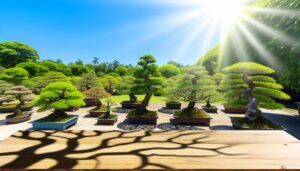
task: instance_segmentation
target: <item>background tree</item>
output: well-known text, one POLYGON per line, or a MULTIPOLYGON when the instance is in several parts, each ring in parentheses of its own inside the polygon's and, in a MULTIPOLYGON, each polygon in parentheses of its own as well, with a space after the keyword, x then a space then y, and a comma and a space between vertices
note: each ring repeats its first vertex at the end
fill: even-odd
POLYGON ((46 67, 34 62, 22 62, 24 63, 20 63, 15 66, 21 68, 22 68, 26 70, 30 75, 32 77, 37 76, 41 76, 50 71, 49 70, 47 67, 46 67))
POLYGON ((97 110, 101 109, 102 105, 101 99, 104 98, 109 97, 110 95, 109 93, 105 92, 106 91, 98 87, 92 87, 92 88, 85 91, 84 94, 85 98, 91 99, 95 99, 97 101, 96 110, 97 110))
POLYGON ((61 72, 62 73, 68 76, 72 74, 71 68, 67 65, 65 65, 65 64, 50 60, 45 60, 37 63, 45 67, 47 67, 49 71, 61 72))
POLYGON ((0 74, 4 72, 4 71, 7 69, 1 66, 0 67, 0 74))
POLYGON ((9 97, 12 97, 19 101, 19 104, 17 105, 13 114, 13 116, 17 116, 22 114, 21 107, 24 106, 26 101, 32 101, 34 98, 34 96, 32 96, 32 92, 27 88, 23 86, 14 86, 7 90, 6 90, 4 94, 9 97))
POLYGON ((39 88, 37 88, 41 85, 39 85, 40 81, 44 78, 41 76, 37 76, 39 77, 35 77, 22 81, 21 84, 22 85, 28 88, 32 91, 34 92, 32 93, 37 93, 39 92, 39 88))
POLYGON ((101 77, 101 82, 107 92, 111 94, 115 94, 115 91, 116 93, 118 87, 120 84, 121 79, 120 77, 116 77, 109 75, 104 76, 102 79, 101 77))
POLYGON ((4 93, 4 92, 10 88, 11 86, 12 88, 12 84, 9 83, 3 80, 0 80, 0 98, 4 93))
POLYGON ((164 78, 169 78, 180 74, 180 70, 177 66, 170 64, 164 64, 166 65, 162 65, 159 69, 160 73, 161 71, 162 76, 166 77, 164 78))
POLYGON ((90 73, 82 75, 81 79, 78 82, 78 86, 79 86, 81 91, 88 90, 92 88, 93 87, 102 87, 102 85, 99 78, 98 78, 96 74, 93 73, 90 73))
POLYGON ((85 105, 84 101, 82 100, 83 96, 72 84, 64 82, 56 82, 50 84, 46 87, 43 90, 38 98, 37 98, 33 101, 33 105, 37 107, 39 107, 38 112, 41 112, 49 110, 54 109, 54 111, 51 115, 50 117, 54 119, 58 117, 68 117, 67 112, 66 114, 65 110, 73 107, 77 108, 81 107, 85 105))
POLYGON ((142 93, 146 93, 146 94, 141 104, 141 108, 139 110, 140 113, 147 112, 146 106, 147 107, 152 96, 155 92, 161 88, 162 84, 161 74, 160 73, 158 69, 158 66, 155 64, 156 60, 152 55, 145 55, 141 57, 138 63, 139 67, 136 70, 134 74, 135 78, 136 78, 134 82, 135 84, 135 88, 134 86, 135 91, 139 91, 142 93))
POLYGON ((219 63, 218 63, 220 51, 220 46, 218 45, 210 50, 203 56, 200 59, 197 63, 197 65, 203 66, 208 70, 210 75, 213 75, 217 73, 219 69, 219 63))
POLYGON ((73 76, 80 76, 84 74, 89 73, 91 70, 87 67, 83 65, 73 64, 72 63, 69 67, 71 68, 71 72, 73 76))
POLYGON ((69 81, 69 80, 63 73, 59 72, 49 72, 47 73, 38 81, 37 82, 35 86, 35 89, 36 87, 37 91, 39 91, 48 85, 48 84, 56 82, 64 82, 68 83, 69 81))
POLYGON ((195 105, 200 102, 209 100, 213 97, 215 96, 217 87, 215 83, 212 79, 208 72, 204 67, 200 66, 192 66, 194 67, 189 67, 185 69, 184 73, 176 82, 175 86, 169 91, 167 92, 169 93, 174 97, 181 101, 188 102, 188 104, 187 108, 183 109, 183 113, 184 112, 188 114, 193 112, 191 111, 195 111, 195 105))
POLYGON ((6 70, 0 75, 0 79, 2 79, 13 83, 17 85, 18 85, 24 80, 30 79, 29 78, 29 74, 26 70, 22 68, 14 67, 15 68, 10 68, 6 70))
POLYGON ((136 92, 134 92, 134 82, 135 78, 131 76, 125 76, 123 77, 122 78, 122 79, 118 88, 118 94, 125 95, 129 95, 130 99, 129 102, 132 103, 136 103, 137 101, 137 97, 135 96, 136 92))
POLYGON ((9 67, 13 67, 17 64, 23 62, 28 62, 32 61, 34 62, 39 59, 39 56, 35 49, 23 43, 19 42, 11 41, 13 42, 0 42, 0 63, 1 65, 9 68, 9 67))
MULTIPOLYGON (((275 79, 269 76, 267 76, 276 72, 272 69, 263 65, 251 62, 242 62, 226 67, 223 71, 227 73, 221 85, 222 89, 226 92, 225 95, 229 101, 228 105, 245 105, 256 99, 259 101, 258 106, 271 109, 279 109, 284 107, 284 106, 276 102, 273 98, 277 99, 288 100, 290 99, 289 95, 288 95, 280 90, 283 88, 280 84, 277 84, 275 79)), ((248 116, 248 119, 252 121, 260 117, 254 115, 252 116, 248 116)))
POLYGON ((124 76, 128 73, 128 69, 126 67, 122 66, 118 66, 115 70, 116 74, 117 73, 119 74, 117 75, 124 76))
POLYGON ((97 57, 93 57, 92 63, 95 65, 99 64, 99 58, 97 57))
POLYGON ((177 66, 179 68, 185 67, 184 66, 184 65, 175 61, 172 60, 170 61, 166 64, 171 64, 177 66))

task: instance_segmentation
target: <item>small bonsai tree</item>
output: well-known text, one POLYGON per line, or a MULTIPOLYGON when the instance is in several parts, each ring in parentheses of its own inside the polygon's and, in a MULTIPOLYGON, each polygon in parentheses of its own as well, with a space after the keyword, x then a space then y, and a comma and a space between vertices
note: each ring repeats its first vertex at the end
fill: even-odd
POLYGON ((276 102, 273 98, 278 99, 285 100, 289 100, 290 96, 280 90, 284 88, 279 84, 277 84, 275 79, 270 76, 276 72, 272 69, 263 65, 251 62, 242 62, 231 65, 225 68, 224 71, 227 74, 221 84, 222 90, 226 92, 225 95, 229 102, 228 105, 244 105, 248 104, 248 111, 245 117, 250 121, 254 121, 262 118, 262 112, 258 108, 259 106, 270 109, 279 109, 284 106, 276 102))
POLYGON ((99 78, 98 78, 96 74, 92 73, 88 73, 83 75, 82 75, 81 79, 78 82, 78 86, 81 91, 88 90, 92 88, 93 87, 102 87, 102 85, 99 78))
POLYGON ((19 103, 16 107, 14 112, 12 116, 16 116, 21 115, 23 114, 21 110, 21 107, 25 105, 26 101, 32 101, 34 98, 31 91, 27 88, 23 86, 14 86, 7 90, 6 90, 4 94, 9 97, 12 97, 19 101, 19 103))
POLYGON ((102 106, 102 104, 101 99, 107 97, 111 96, 110 95, 109 93, 105 92, 106 91, 98 87, 94 87, 90 89, 85 91, 84 94, 85 97, 91 99, 95 99, 97 103, 95 111, 96 110, 100 110, 102 106))
POLYGON ((158 69, 158 66, 155 64, 156 60, 152 55, 145 55, 141 57, 138 63, 139 67, 136 70, 134 74, 135 78, 136 78, 134 82, 135 84, 134 90, 137 92, 144 93, 146 94, 141 104, 141 107, 138 109, 140 114, 146 113, 147 111, 146 107, 147 107, 152 96, 155 92, 161 88, 163 81, 162 83, 161 75, 158 69))
POLYGON ((19 84, 24 80, 30 79, 29 78, 29 74, 25 69, 17 67, 13 67, 15 68, 10 68, 6 70, 1 74, 0 75, 0 79, 2 79, 13 83, 17 85, 21 85, 19 84))
POLYGON ((167 93, 169 93, 174 97, 181 101, 188 102, 188 107, 184 109, 183 108, 182 113, 189 115, 194 113, 198 111, 195 107, 196 103, 198 103, 206 100, 207 102, 207 106, 211 105, 209 104, 210 100, 215 97, 217 93, 216 88, 217 88, 215 83, 212 79, 210 75, 208 75, 208 72, 204 67, 200 66, 192 66, 194 67, 189 67, 185 69, 185 74, 178 79, 178 81, 176 81, 176 85, 167 93))
POLYGON ((54 119, 58 117, 68 117, 67 113, 64 111, 72 107, 80 107, 85 105, 84 101, 82 100, 83 96, 72 84, 64 82, 55 82, 57 83, 52 83, 45 87, 38 98, 33 101, 33 105, 41 108, 37 111, 40 112, 46 111, 54 108, 54 112, 50 116, 54 119))
POLYGON ((103 115, 103 118, 106 119, 110 118, 111 114, 111 106, 117 104, 110 98, 105 98, 104 101, 106 103, 107 109, 106 113, 103 115))

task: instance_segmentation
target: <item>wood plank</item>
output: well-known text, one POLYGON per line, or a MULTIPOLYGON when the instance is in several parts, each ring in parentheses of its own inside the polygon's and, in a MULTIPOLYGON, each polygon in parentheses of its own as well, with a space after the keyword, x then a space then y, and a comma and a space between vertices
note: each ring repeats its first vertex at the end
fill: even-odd
POLYGON ((138 131, 132 132, 110 131, 103 132, 99 131, 21 131, 0 143, 0 168, 5 169, 113 169, 207 169, 223 169, 227 170, 236 169, 271 169, 275 170, 294 169, 300 169, 300 142, 283 131, 153 131, 138 131))

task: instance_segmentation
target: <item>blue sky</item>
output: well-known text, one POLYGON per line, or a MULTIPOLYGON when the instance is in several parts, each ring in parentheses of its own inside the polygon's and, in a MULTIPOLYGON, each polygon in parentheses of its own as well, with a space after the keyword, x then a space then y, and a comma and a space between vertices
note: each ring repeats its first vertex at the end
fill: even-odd
POLYGON ((67 63, 71 62, 77 59, 81 59, 86 63, 91 62, 93 56, 99 57, 101 62, 109 62, 116 59, 125 64, 136 64, 138 58, 144 54, 151 54, 156 57, 159 64, 162 64, 172 60, 187 64, 192 64, 196 62, 202 54, 219 42, 220 38, 217 30, 211 33, 212 37, 209 42, 206 37, 210 29, 208 27, 203 29, 196 34, 192 34, 207 17, 205 14, 195 16, 191 13, 201 11, 201 7, 196 8, 191 5, 176 5, 163 0, 159 1, 153 0, 50 0, 1 0, 0 11, 0 41, 20 41, 26 43, 35 48, 39 52, 41 59, 61 59, 67 63))

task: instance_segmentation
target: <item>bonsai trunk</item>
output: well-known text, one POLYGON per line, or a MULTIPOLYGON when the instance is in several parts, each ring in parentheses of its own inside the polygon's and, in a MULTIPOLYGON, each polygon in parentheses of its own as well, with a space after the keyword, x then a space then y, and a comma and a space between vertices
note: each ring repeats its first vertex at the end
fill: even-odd
POLYGON ((146 93, 146 94, 141 104, 140 109, 139 107, 140 112, 145 113, 147 112, 147 109, 146 109, 149 104, 149 102, 153 94, 151 93, 146 93))
POLYGON ((97 101, 96 108, 97 110, 101 108, 102 104, 101 100, 97 98, 96 101, 97 101))
POLYGON ((64 117, 68 117, 68 114, 63 110, 61 110, 55 109, 53 113, 52 112, 51 116, 53 119, 58 117, 62 117, 60 116, 64 117))
POLYGON ((15 116, 21 114, 22 113, 21 108, 21 107, 25 105, 25 101, 21 100, 20 101, 20 102, 16 107, 13 115, 15 116))
POLYGON ((104 118, 107 119, 110 117, 110 105, 111 104, 107 103, 107 110, 105 114, 104 113, 104 118))
POLYGON ((248 85, 248 88, 245 89, 244 93, 246 97, 247 97, 249 102, 248 105, 248 109, 245 116, 247 120, 253 122, 259 119, 262 119, 262 113, 259 109, 258 107, 259 103, 257 99, 255 97, 252 92, 255 87, 255 86, 252 80, 249 80, 249 76, 248 73, 244 72, 243 77, 244 82, 248 85))
POLYGON ((207 99, 206 102, 206 107, 211 107, 210 100, 211 99, 207 99))
POLYGON ((129 96, 130 98, 130 102, 133 103, 137 102, 137 97, 132 93, 130 93, 129 96))
POLYGON ((185 111, 191 111, 195 108, 196 102, 194 101, 190 101, 187 107, 188 108, 182 109, 185 111))

